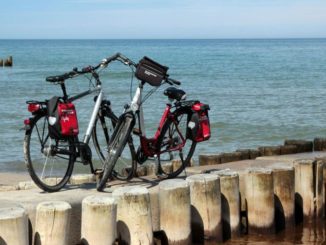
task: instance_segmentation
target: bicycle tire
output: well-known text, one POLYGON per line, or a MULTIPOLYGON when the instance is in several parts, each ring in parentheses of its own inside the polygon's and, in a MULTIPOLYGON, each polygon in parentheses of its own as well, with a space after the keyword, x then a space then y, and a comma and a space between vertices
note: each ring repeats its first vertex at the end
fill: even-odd
MULTIPOLYGON (((98 115, 95 122, 92 134, 92 138, 94 146, 100 161, 102 170, 105 163, 106 158, 105 156, 107 153, 109 147, 110 137, 110 130, 112 132, 116 124, 118 119, 114 116, 107 113, 103 113, 102 115, 98 115)), ((112 177, 119 180, 127 180, 131 179, 134 175, 137 166, 135 149, 133 145, 131 135, 128 140, 128 147, 125 148, 122 155, 126 155, 130 156, 130 159, 122 158, 118 159, 118 163, 113 170, 112 177)))
POLYGON ((132 128, 132 126, 133 118, 126 116, 115 128, 109 145, 108 154, 105 163, 102 176, 97 183, 97 191, 101 191, 105 188, 107 180, 108 180, 111 175, 115 165, 123 150, 129 138, 132 128))
POLYGON ((161 178, 175 178, 184 170, 186 166, 190 166, 190 162, 196 147, 196 142, 191 140, 192 139, 187 139, 186 135, 188 119, 191 114, 190 110, 186 108, 181 108, 172 113, 175 115, 171 118, 175 119, 167 119, 162 128, 161 134, 158 141, 158 149, 162 152, 166 152, 158 155, 159 172, 161 178), (164 168, 163 164, 162 155, 166 153, 168 156, 168 161, 181 161, 181 163, 175 164, 171 164, 168 168, 164 168), (179 151, 174 151, 173 148, 178 147, 180 142, 180 133, 186 140, 186 144, 179 151), (182 133, 180 128, 181 120, 185 123, 182 133), (182 153, 186 147, 187 144, 187 150, 185 158, 182 153), (180 160, 177 155, 173 155, 173 153, 179 153, 180 160))
POLYGON ((56 141, 50 138, 48 134, 48 124, 46 115, 36 115, 31 121, 30 128, 26 131, 24 141, 24 152, 25 164, 30 175, 32 179, 37 186, 43 190, 47 192, 54 192, 58 191, 66 185, 69 180, 73 170, 75 159, 75 152, 74 139, 73 137, 69 137, 64 140, 60 141, 56 141), (67 146, 63 145, 61 147, 69 148, 67 151, 71 153, 67 159, 63 157, 56 153, 53 155, 49 153, 43 153, 47 151, 44 149, 51 149, 55 146, 51 142, 55 142, 56 148, 60 149, 59 144, 63 143, 68 145, 67 146), (38 165, 41 164, 38 157, 45 158, 45 162, 43 164, 41 176, 39 176, 38 165), (48 160, 52 161, 52 166, 50 172, 50 176, 49 176, 43 172, 47 168, 48 160), (38 125, 39 121, 43 125, 42 138, 41 140, 38 125), (40 142, 39 146, 36 145, 37 138, 34 140, 34 136, 36 133, 40 142), (53 167, 60 167, 57 169, 55 169, 53 174, 57 174, 52 176, 53 167), (58 176, 59 172, 62 173, 61 177, 58 176), (67 164, 61 161, 67 160, 67 164), (61 169, 61 164, 63 168, 68 167, 65 169, 61 169), (55 159, 58 162, 54 162, 55 159))

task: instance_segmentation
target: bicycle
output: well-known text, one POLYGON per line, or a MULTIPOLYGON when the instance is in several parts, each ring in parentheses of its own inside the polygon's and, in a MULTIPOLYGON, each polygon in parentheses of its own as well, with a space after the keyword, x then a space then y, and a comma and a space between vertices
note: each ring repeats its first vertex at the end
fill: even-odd
MULTIPOLYGON (((117 60, 127 65, 127 59, 122 55, 118 53, 117 54, 105 59, 95 67, 89 66, 79 70, 76 68, 69 72, 61 75, 47 77, 46 81, 60 85, 63 93, 62 97, 54 97, 49 100, 41 101, 27 101, 28 109, 32 116, 24 121, 25 128, 24 149, 24 156, 27 169, 32 179, 38 187, 48 192, 54 192, 59 190, 64 187, 69 180, 73 171, 74 163, 78 160, 85 165, 89 165, 92 174, 101 174, 102 169, 105 162, 108 147, 110 140, 110 130, 112 131, 118 121, 118 117, 112 112, 110 101, 105 99, 103 94, 102 85, 99 76, 99 71, 105 68, 112 62, 117 60), (95 94, 94 100, 95 104, 88 124, 87 129, 82 141, 78 139, 79 132, 78 123, 75 107, 72 102, 91 94, 95 94), (89 90, 83 92, 69 97, 66 90, 65 81, 80 75, 89 75, 90 86, 89 90), (95 169, 92 160, 92 154, 89 144, 91 137, 99 157, 102 168, 95 169)), ((118 167, 113 170, 110 177, 125 180, 130 179, 133 175, 136 168, 136 160, 131 137, 127 139, 129 146, 125 153, 130 160, 120 162, 118 167)))
POLYGON ((153 138, 147 138, 145 132, 144 117, 142 103, 163 84, 176 85, 180 85, 180 82, 170 78, 167 73, 168 67, 161 65, 145 56, 137 65, 129 59, 125 61, 130 66, 136 68, 135 76, 139 79, 139 83, 130 105, 126 106, 124 112, 119 118, 111 138, 108 151, 108 157, 105 162, 102 176, 97 183, 97 190, 102 191, 105 187, 108 179, 114 169, 116 164, 132 133, 139 136, 140 140, 140 146, 137 151, 136 158, 139 164, 143 163, 150 157, 154 157, 157 161, 158 166, 157 175, 161 178, 172 178, 178 176, 189 164, 198 142, 210 139, 210 130, 208 114, 209 106, 201 103, 196 100, 186 100, 186 94, 183 90, 172 87, 167 88, 164 93, 169 99, 160 121, 159 126, 153 138), (146 96, 142 97, 143 88, 146 83, 154 87, 146 96), (175 161, 176 169, 168 169, 163 166, 165 161, 175 161), (139 128, 134 128, 137 120, 139 128))

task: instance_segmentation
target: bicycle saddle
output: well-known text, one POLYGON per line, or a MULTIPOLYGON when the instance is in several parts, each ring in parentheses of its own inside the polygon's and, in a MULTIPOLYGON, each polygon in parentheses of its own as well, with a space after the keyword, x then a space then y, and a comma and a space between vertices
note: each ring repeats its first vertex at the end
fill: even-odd
POLYGON ((174 99, 178 101, 186 99, 186 95, 185 91, 184 91, 180 89, 178 89, 174 87, 170 87, 168 88, 164 91, 164 95, 168 96, 168 98, 173 100, 174 99))

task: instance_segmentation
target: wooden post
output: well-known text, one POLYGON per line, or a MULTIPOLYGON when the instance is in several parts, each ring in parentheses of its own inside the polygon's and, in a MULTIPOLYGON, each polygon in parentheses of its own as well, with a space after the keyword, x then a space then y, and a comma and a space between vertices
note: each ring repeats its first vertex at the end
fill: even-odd
POLYGON ((314 190, 315 186, 314 179, 314 160, 294 160, 295 176, 295 203, 296 221, 299 222, 304 221, 302 220, 308 221, 314 218, 314 190))
POLYGON ((13 60, 12 56, 10 56, 5 60, 4 65, 4 66, 9 67, 11 67, 13 64, 13 60))
POLYGON ((17 204, 11 203, 10 202, 6 203, 5 201, 1 201, 0 206, 0 244, 8 245, 12 244, 27 245, 29 244, 28 229, 28 218, 24 208, 17 204))
POLYGON ((319 218, 324 217, 325 215, 325 192, 324 179, 323 172, 325 168, 325 160, 317 160, 319 161, 315 161, 316 166, 315 168, 316 173, 315 171, 316 188, 315 192, 316 196, 315 198, 316 200, 316 217, 319 218))
POLYGON ((151 209, 149 195, 147 188, 140 186, 126 186, 124 187, 120 187, 113 191, 112 195, 116 199, 118 207, 117 210, 117 235, 118 239, 121 244, 153 244, 152 218, 151 213, 151 209))
POLYGON ((103 196, 104 195, 98 196, 89 196, 85 198, 82 202, 82 223, 81 232, 82 244, 112 245, 115 241, 116 235, 116 223, 117 209, 117 205, 113 197, 103 196))
POLYGON ((0 67, 3 67, 4 61, 3 63, 3 59, 0 59, 0 67))
POLYGON ((48 202, 43 202, 38 205, 36 211, 35 238, 34 236, 35 244, 60 245, 68 245, 69 237, 69 228, 70 222, 71 206, 67 202, 59 201, 50 201, 48 202))
POLYGON ((263 234, 270 233, 275 231, 274 222, 275 211, 274 204, 273 174, 271 170, 265 169, 252 168, 248 172, 246 178, 246 194, 247 206, 248 224, 248 228, 249 234, 263 234))
POLYGON ((294 177, 294 171, 293 167, 282 167, 275 169, 273 169, 273 173, 275 201, 275 216, 276 230, 280 230, 294 226, 295 222, 295 193, 294 186, 295 182, 294 177))
POLYGON ((92 174, 78 174, 76 175, 72 175, 69 181, 70 184, 73 185, 80 185, 90 183, 94 183, 95 181, 95 176, 92 174))
POLYGON ((214 171, 213 173, 218 175, 220 178, 221 191, 222 207, 223 231, 223 236, 224 240, 236 237, 240 235, 240 199, 239 180, 239 176, 237 172, 232 171, 228 170, 224 171, 214 171))
POLYGON ((220 181, 217 175, 211 174, 199 174, 190 176, 186 179, 190 187, 191 211, 192 237, 193 242, 196 243, 213 242, 217 243, 223 241, 222 228, 221 198, 220 189, 220 181))
POLYGON ((221 154, 200 154, 199 157, 199 165, 202 166, 209 165, 220 164, 221 162, 221 154))
POLYGON ((314 147, 314 151, 325 151, 326 149, 326 138, 315 138, 313 142, 314 147))
POLYGON ((146 167, 146 169, 147 175, 152 176, 153 174, 153 176, 157 174, 157 164, 154 162, 150 162, 145 165, 146 167))
POLYGON ((168 240, 168 244, 172 245, 176 244, 181 245, 186 245, 191 244, 191 219, 190 196, 190 192, 189 187, 187 181, 180 179, 171 179, 160 182, 159 187, 159 195, 160 217, 160 222, 161 230, 165 232, 168 240))

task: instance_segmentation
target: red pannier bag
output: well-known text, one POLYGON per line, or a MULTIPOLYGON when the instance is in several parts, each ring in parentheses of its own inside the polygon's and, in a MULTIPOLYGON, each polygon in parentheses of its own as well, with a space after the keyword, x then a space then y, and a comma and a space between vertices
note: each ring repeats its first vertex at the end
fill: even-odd
POLYGON ((204 104, 198 101, 192 105, 192 109, 193 113, 190 120, 188 124, 188 138, 190 138, 194 141, 196 142, 200 142, 205 141, 209 139, 211 135, 209 118, 208 111, 210 108, 208 104, 204 104))
POLYGON ((79 132, 78 123, 76 110, 74 104, 70 102, 71 103, 58 103, 58 115, 60 123, 61 133, 62 136, 74 136, 78 135, 79 132))

